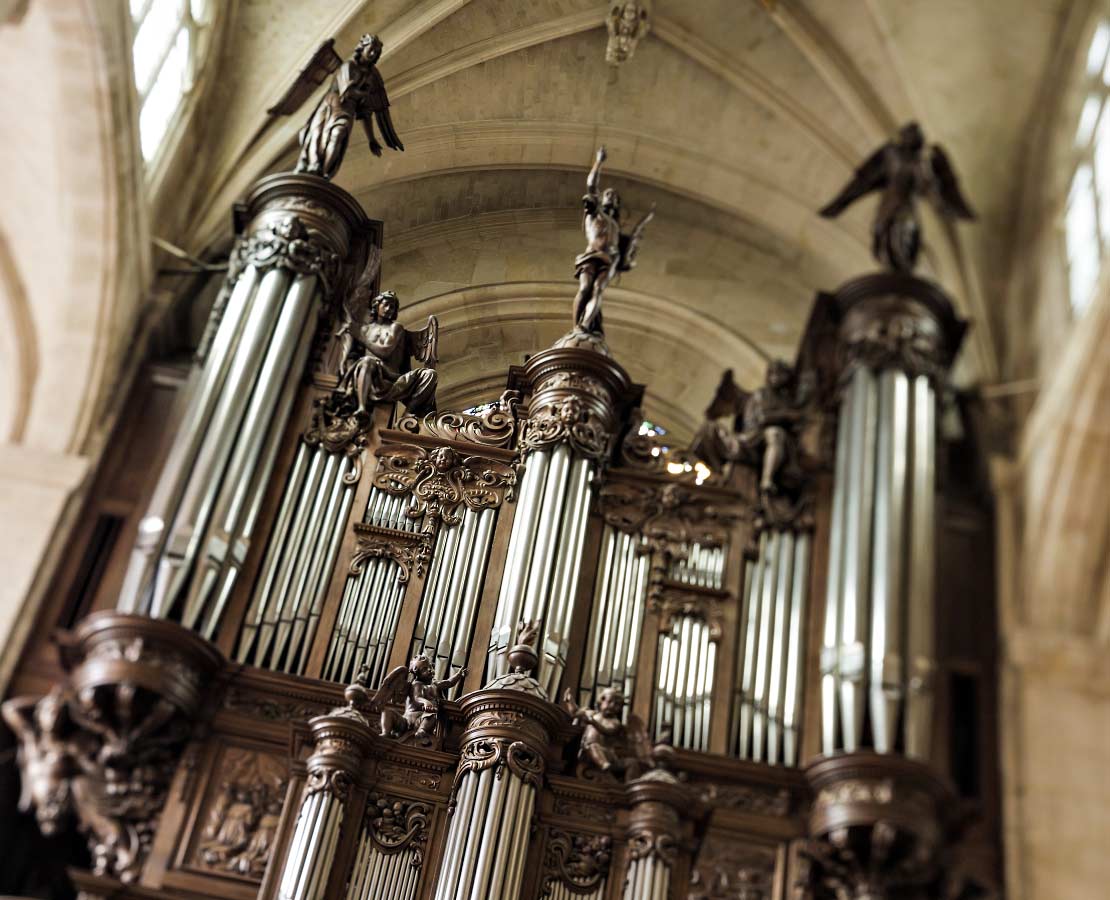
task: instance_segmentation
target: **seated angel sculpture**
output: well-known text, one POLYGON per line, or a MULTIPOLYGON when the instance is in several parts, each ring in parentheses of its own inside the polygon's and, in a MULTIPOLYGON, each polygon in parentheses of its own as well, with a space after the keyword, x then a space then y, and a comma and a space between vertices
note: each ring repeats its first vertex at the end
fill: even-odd
POLYGON ((380 292, 360 310, 358 304, 368 291, 356 287, 345 307, 347 315, 337 334, 341 344, 339 392, 353 396, 359 415, 368 415, 376 404, 399 401, 414 415, 427 414, 436 410, 438 322, 435 316, 429 316, 427 327, 418 331, 409 331, 396 322, 399 306, 397 296, 391 291, 380 292), (412 368, 410 359, 415 359, 425 365, 412 368))
POLYGON ((436 680, 432 662, 423 654, 412 659, 408 667, 398 666, 387 675, 375 695, 374 705, 381 710, 381 736, 406 739, 411 735, 417 743, 428 745, 433 742, 443 701, 447 699, 445 693, 463 680, 469 672, 465 666, 448 679, 436 680), (403 712, 398 712, 395 707, 403 703, 403 712))

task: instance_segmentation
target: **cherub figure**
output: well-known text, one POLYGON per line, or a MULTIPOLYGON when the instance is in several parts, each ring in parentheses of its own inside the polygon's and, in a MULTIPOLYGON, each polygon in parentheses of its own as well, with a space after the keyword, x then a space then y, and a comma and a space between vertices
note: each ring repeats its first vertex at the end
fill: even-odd
POLYGON ((431 744, 435 735, 439 714, 447 691, 463 681, 469 670, 465 666, 448 679, 436 680, 433 664, 426 656, 420 655, 412 659, 408 667, 398 666, 387 675, 375 696, 374 703, 381 711, 381 735, 389 737, 404 738, 410 733, 417 742, 426 745, 431 744), (398 713, 394 707, 403 703, 403 712, 398 713))
POLYGON ((339 345, 339 392, 352 398, 356 415, 367 416, 376 404, 399 401, 415 416, 435 411, 438 376, 435 369, 438 359, 438 319, 429 315, 427 327, 419 331, 408 331, 396 322, 399 306, 397 296, 391 290, 372 295, 378 265, 376 259, 372 259, 344 303, 345 317, 336 334, 339 345), (409 360, 414 358, 426 365, 413 368, 409 360))
POLYGON ((648 737, 646 727, 638 716, 631 714, 626 724, 620 717, 626 700, 618 687, 608 687, 598 695, 598 706, 596 710, 578 706, 574 699, 573 691, 568 688, 564 693, 563 706, 573 716, 575 724, 585 724, 579 755, 580 762, 588 769, 595 769, 607 775, 632 780, 657 766, 654 749, 648 737))
MULTIPOLYGON (((330 57, 322 62, 327 67, 339 69, 331 87, 321 99, 305 127, 299 132, 300 154, 295 171, 317 175, 329 180, 335 175, 341 165, 354 121, 361 121, 367 136, 371 152, 376 156, 382 156, 382 147, 376 139, 373 124, 375 117, 386 147, 403 152, 404 147, 391 122, 388 99, 383 79, 376 67, 383 49, 381 40, 375 35, 365 34, 361 39, 349 59, 344 63, 329 45, 330 57)), ((300 80, 312 74, 306 69, 290 93, 298 93, 300 80)))
POLYGON ((927 151, 924 136, 917 123, 911 122, 900 129, 898 136, 875 151, 855 172, 852 179, 830 203, 819 211, 823 217, 834 218, 858 199, 873 191, 882 191, 872 228, 872 251, 875 258, 890 269, 907 273, 913 271, 920 248, 920 226, 916 211, 917 197, 929 198, 944 219, 974 219, 975 215, 962 194, 953 167, 942 148, 934 143, 927 151))
POLYGON ((654 216, 654 206, 637 224, 629 234, 620 231, 621 202, 618 192, 610 187, 601 192, 599 185, 601 167, 607 157, 605 147, 600 147, 587 181, 587 191, 583 198, 585 235, 587 240, 586 250, 575 259, 575 271, 579 281, 579 288, 574 307, 575 326, 584 332, 602 334, 601 302, 604 291, 614 278, 635 266, 637 250, 645 228, 654 216))

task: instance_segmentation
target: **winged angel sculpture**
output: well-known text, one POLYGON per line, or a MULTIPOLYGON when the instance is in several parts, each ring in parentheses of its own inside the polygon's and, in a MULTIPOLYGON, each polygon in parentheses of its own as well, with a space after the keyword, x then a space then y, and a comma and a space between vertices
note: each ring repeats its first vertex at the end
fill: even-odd
POLYGON ((388 673, 374 696, 374 706, 381 710, 380 727, 382 736, 404 739, 411 738, 423 745, 431 745, 435 737, 442 705, 449 690, 462 681, 469 672, 465 666, 448 679, 436 680, 433 663, 424 654, 411 659, 409 666, 398 666, 388 673), (402 705, 403 709, 399 713, 395 707, 402 705))
POLYGON ((911 122, 900 130, 897 137, 875 151, 856 171, 853 178, 831 202, 819 211, 823 217, 834 218, 858 199, 873 191, 881 191, 881 196, 872 228, 872 253, 878 261, 894 271, 913 272, 920 248, 920 227, 915 206, 917 197, 929 198, 944 219, 974 219, 975 215, 962 194, 953 168, 945 152, 936 143, 927 148, 919 124, 911 122))
POLYGON ((398 298, 392 290, 374 294, 374 285, 379 265, 379 257, 375 252, 344 302, 344 315, 337 331, 339 370, 338 393, 353 398, 356 416, 367 416, 375 404, 400 400, 414 416, 436 411, 435 395, 438 377, 435 367, 438 361, 438 319, 430 315, 426 327, 417 331, 408 331, 396 321, 399 308, 398 298), (412 367, 411 359, 419 361, 423 366, 412 367))
POLYGON ((299 132, 300 152, 295 172, 317 175, 330 180, 337 172, 342 162, 354 122, 361 122, 367 136, 371 153, 381 157, 383 146, 377 139, 374 127, 375 120, 385 146, 403 152, 404 147, 392 123, 384 80, 376 68, 384 46, 376 35, 364 34, 346 63, 335 51, 333 39, 324 43, 284 96, 269 112, 276 114, 289 114, 295 111, 329 73, 338 70, 331 86, 318 103, 306 125, 299 132))
POLYGON ((585 725, 580 748, 580 767, 583 774, 598 772, 605 776, 634 780, 669 761, 671 749, 665 742, 655 744, 650 740, 645 724, 636 714, 629 714, 627 723, 621 720, 625 700, 623 693, 618 687, 610 687, 601 691, 597 700, 597 709, 578 707, 570 687, 564 692, 563 707, 573 717, 574 723, 585 725))
POLYGON ((714 470, 726 471, 731 464, 743 458, 751 459, 760 466, 760 490, 765 494, 779 493, 782 487, 782 476, 796 445, 796 433, 804 415, 804 409, 812 393, 812 386, 807 380, 796 377, 794 369, 783 360, 772 360, 768 366, 765 384, 751 393, 746 392, 735 383, 732 370, 725 370, 712 402, 706 411, 706 419, 689 450, 714 470), (722 421, 725 417, 732 417, 732 422, 722 421))

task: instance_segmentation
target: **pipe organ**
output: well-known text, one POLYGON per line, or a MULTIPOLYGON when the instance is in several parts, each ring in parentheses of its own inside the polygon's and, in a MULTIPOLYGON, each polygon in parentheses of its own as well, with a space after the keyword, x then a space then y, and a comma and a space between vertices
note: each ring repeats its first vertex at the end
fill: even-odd
POLYGON ((41 661, 19 676, 29 695, 8 701, 4 714, 20 738, 26 792, 44 830, 72 811, 89 839, 90 856, 71 870, 82 896, 318 900, 500 900, 786 898, 791 892, 877 898, 905 872, 932 886, 951 840, 953 796, 934 748, 935 722, 943 715, 936 622, 938 403, 964 328, 940 288, 903 271, 867 276, 817 300, 795 363, 773 363, 766 383, 735 398, 739 424, 708 414, 694 447, 679 451, 639 428, 642 393, 596 331, 578 329, 509 370, 499 400, 462 412, 425 403, 434 375, 437 322, 416 333, 395 324, 396 298, 376 291, 381 230, 347 193, 315 173, 270 175, 252 190, 201 353, 181 393, 174 440, 156 478, 129 564, 102 605, 61 642, 61 657, 45 681, 41 661), (396 370, 374 355, 369 329, 386 329, 406 356, 396 370))

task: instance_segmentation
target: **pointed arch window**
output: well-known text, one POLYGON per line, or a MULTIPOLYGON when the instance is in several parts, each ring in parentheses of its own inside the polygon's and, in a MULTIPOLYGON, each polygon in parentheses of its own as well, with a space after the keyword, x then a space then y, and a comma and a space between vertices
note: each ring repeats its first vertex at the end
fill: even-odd
POLYGON ((1074 142, 1074 168, 1068 193, 1064 221, 1064 233, 1068 271, 1070 305, 1075 316, 1082 315, 1091 301, 1110 240, 1110 104, 1110 22, 1102 20, 1095 29, 1087 49, 1084 74, 1086 93, 1079 115, 1074 142))
POLYGON ((142 154, 148 165, 157 157, 176 118, 193 89, 210 42, 212 0, 130 0, 130 11, 134 26, 132 48, 135 81, 139 99, 139 132, 142 154))

